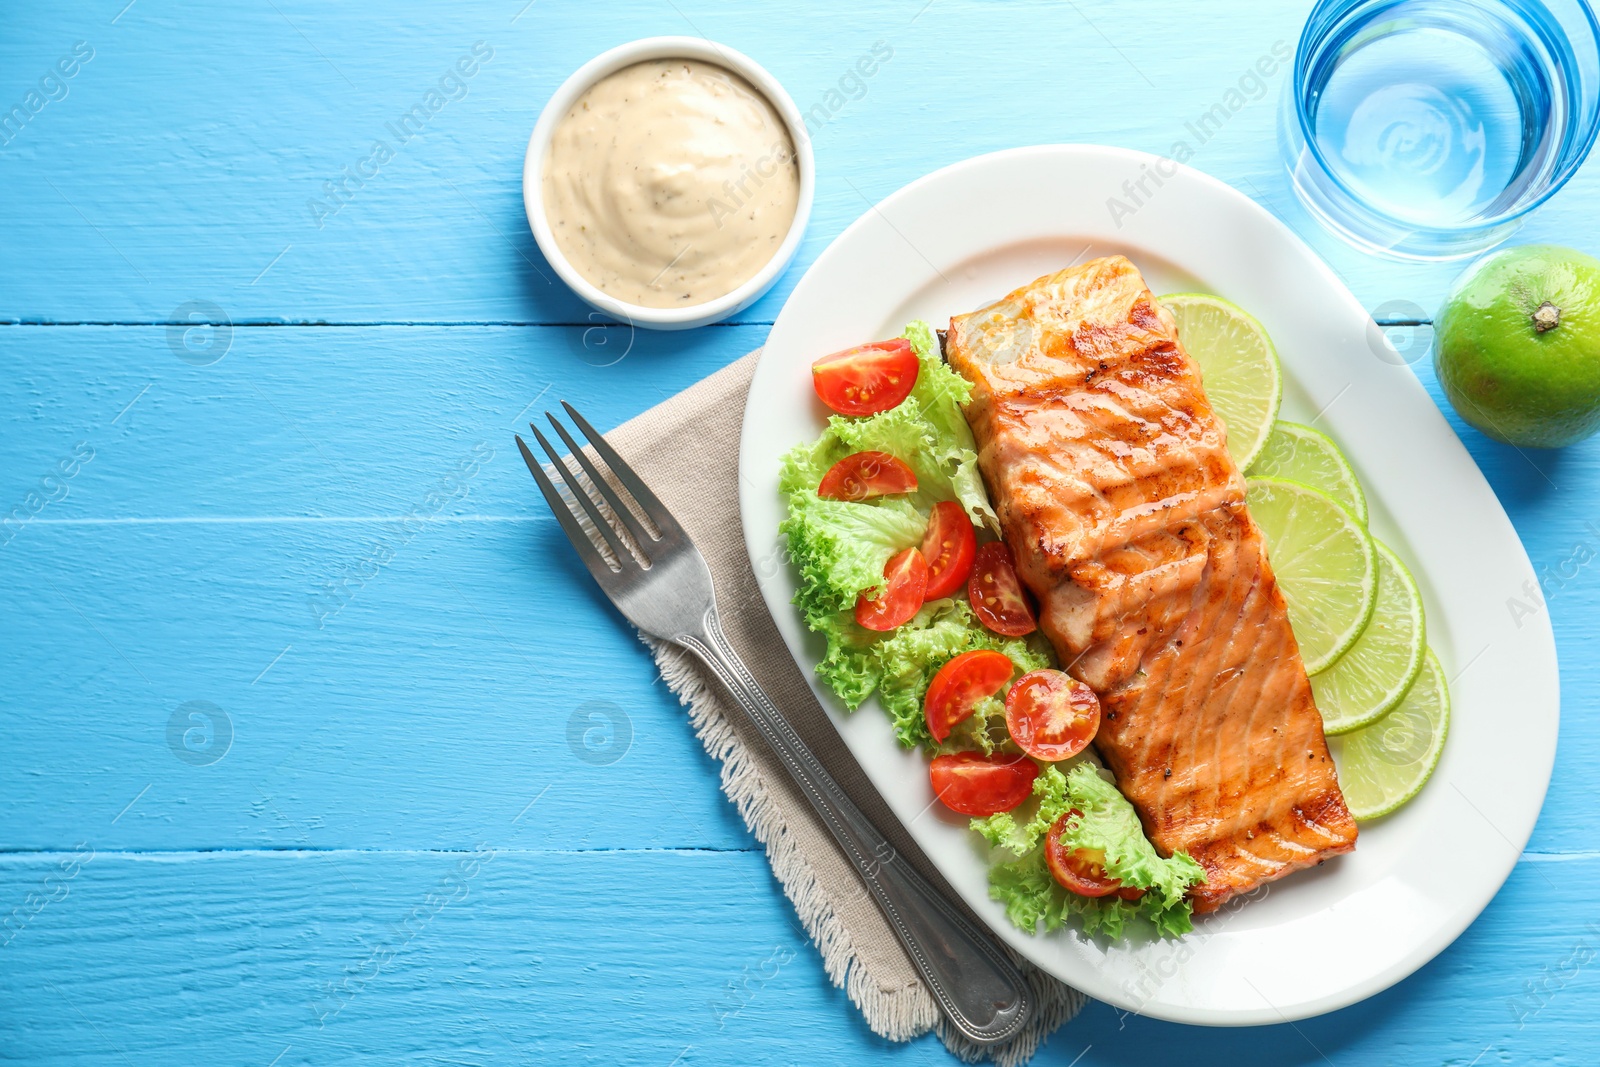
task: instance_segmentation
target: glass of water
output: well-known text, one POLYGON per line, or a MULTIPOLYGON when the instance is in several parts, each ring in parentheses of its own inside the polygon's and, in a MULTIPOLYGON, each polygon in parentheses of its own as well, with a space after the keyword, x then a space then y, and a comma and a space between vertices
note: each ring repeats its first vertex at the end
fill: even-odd
POLYGON ((1449 259, 1477 254, 1507 239, 1526 214, 1556 192, 1585 160, 1600 124, 1600 25, 1586 0, 1318 0, 1301 35, 1279 122, 1280 145, 1297 196, 1320 221, 1358 247, 1408 259, 1449 259))

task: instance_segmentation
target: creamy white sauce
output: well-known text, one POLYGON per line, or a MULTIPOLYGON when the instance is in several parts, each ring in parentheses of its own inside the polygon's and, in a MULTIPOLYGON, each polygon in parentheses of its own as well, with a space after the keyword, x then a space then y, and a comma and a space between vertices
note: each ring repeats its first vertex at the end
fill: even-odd
POLYGON ((693 59, 643 61, 607 76, 582 95, 556 127, 545 161, 542 182, 546 214, 558 246, 579 274, 606 293, 623 301, 653 309, 698 305, 733 291, 760 271, 783 243, 796 213, 800 185, 794 146, 787 128, 770 102, 744 79, 719 66, 693 59))

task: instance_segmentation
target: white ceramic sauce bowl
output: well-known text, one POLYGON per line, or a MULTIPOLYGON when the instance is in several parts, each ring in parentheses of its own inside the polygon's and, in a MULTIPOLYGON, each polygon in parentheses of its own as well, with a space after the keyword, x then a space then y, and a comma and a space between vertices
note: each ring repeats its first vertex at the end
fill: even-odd
POLYGON ((530 227, 542 253, 567 285, 586 303, 615 319, 648 328, 667 330, 686 329, 719 321, 749 306, 774 284, 796 253, 812 208, 814 189, 814 160, 811 144, 798 108, 778 81, 750 58, 732 49, 698 37, 664 36, 643 39, 612 48, 586 63, 563 82, 543 108, 528 144, 523 171, 523 198, 530 227), (688 58, 718 65, 744 78, 767 98, 785 123, 795 150, 799 173, 799 193, 794 217, 784 240, 767 264, 754 276, 725 295, 688 307, 650 308, 618 300, 587 280, 573 267, 555 241, 543 200, 544 161, 556 128, 579 97, 604 78, 638 62, 667 58, 688 58))

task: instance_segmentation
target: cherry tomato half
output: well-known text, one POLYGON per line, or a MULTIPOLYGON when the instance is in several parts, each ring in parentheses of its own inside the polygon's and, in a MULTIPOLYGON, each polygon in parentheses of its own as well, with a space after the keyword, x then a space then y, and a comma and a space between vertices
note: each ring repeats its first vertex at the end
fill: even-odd
POLYGON ((908 465, 889 453, 878 451, 863 451, 849 455, 832 466, 820 481, 817 496, 830 499, 857 502, 883 495, 913 492, 919 487, 916 475, 908 465))
POLYGON ((989 629, 1004 636, 1021 636, 1037 630, 1036 618, 1022 590, 1009 547, 1003 542, 990 542, 977 549, 974 567, 968 586, 969 600, 980 621, 989 629))
POLYGON ((922 606, 928 577, 927 562, 916 548, 908 548, 891 558, 884 568, 885 585, 876 599, 868 599, 864 594, 858 599, 855 610, 856 621, 865 628, 876 631, 890 631, 911 619, 922 606))
POLYGON ((947 739, 953 726, 970 717, 979 702, 1002 690, 1015 670, 1012 661, 1002 653, 991 650, 974 650, 957 655, 942 666, 931 680, 924 700, 925 716, 930 733, 936 740, 942 742, 947 739))
POLYGON ((931 761, 930 778, 936 796, 949 808, 962 814, 980 817, 1014 809, 1029 796, 1039 768, 1024 756, 997 754, 989 757, 977 752, 968 751, 937 756, 931 761))
POLYGON ((909 341, 902 338, 857 346, 825 357, 813 363, 813 384, 819 398, 832 410, 848 416, 871 415, 893 408, 907 397, 916 381, 920 365, 909 341))
MULTIPOLYGON (((1099 850, 1065 848, 1060 839, 1067 819, 1081 814, 1074 809, 1058 818, 1046 835, 1045 856, 1049 869, 1059 884, 1071 891, 1085 897, 1104 897, 1121 889, 1120 881, 1107 875, 1104 866, 1104 853, 1099 850)), ((1143 891, 1134 891, 1141 896, 1143 891)))
POLYGON ((1100 723, 1101 709, 1097 695, 1089 686, 1061 671, 1047 668, 1027 673, 1011 687, 1005 699, 1007 728, 1011 737, 1029 756, 1046 761, 1060 761, 1077 755, 1094 739, 1100 723))
POLYGON ((944 501, 934 506, 921 550, 929 565, 930 572, 926 598, 932 600, 951 596, 968 582, 976 552, 976 540, 974 528, 963 507, 955 501, 944 501))

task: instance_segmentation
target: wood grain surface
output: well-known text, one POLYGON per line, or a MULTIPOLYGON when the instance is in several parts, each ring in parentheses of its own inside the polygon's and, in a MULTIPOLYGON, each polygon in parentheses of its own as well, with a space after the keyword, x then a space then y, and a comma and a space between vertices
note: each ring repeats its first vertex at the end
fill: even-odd
MULTIPOLYGON (((833 987, 645 651, 593 588, 534 494, 509 433, 559 397, 610 428, 757 346, 804 267, 872 202, 941 165, 1010 145, 1081 140, 1166 152, 1261 54, 1296 37, 1309 3, 1064 0, 951 0, 763 5, 671 0, 204 4, 174 0, 98 1, 74 6, 12 5, 0 36, 0 108, 40 106, 0 140, 0 780, 0 1061, 36 1064, 589 1064, 953 1063, 937 1042, 882 1043, 833 987), (528 234, 520 197, 521 157, 539 107, 569 71, 608 46, 658 32, 705 35, 747 52, 778 76, 804 111, 820 105, 817 205, 796 265, 735 323, 667 336, 601 322, 558 283, 528 234), (388 128, 479 41, 494 53, 404 144, 388 128), (879 40, 894 56, 858 87, 840 79, 879 40), (375 178, 345 178, 378 139, 394 150, 375 178), (74 75, 42 83, 77 48, 74 75)), ((1594 770, 1600 763, 1600 444, 1532 455, 1491 443, 1451 418, 1525 538, 1558 639, 1565 715, 1554 780, 1527 855, 1480 921, 1421 973, 1360 1006, 1290 1026, 1218 1031, 1159 1024, 1093 1005, 1039 1055, 1048 1064, 1592 1064, 1600 1061, 1600 862, 1594 770)), ((1294 204, 1273 143, 1280 77, 1195 152, 1191 163, 1253 196, 1304 235, 1380 318, 1427 319, 1459 266, 1398 264, 1360 255, 1318 232, 1294 204)), ((1600 175, 1591 163, 1518 236, 1600 251, 1600 175)), ((1397 327, 1400 345, 1440 404, 1424 327, 1397 327)), ((1486 831, 1484 855, 1509 847, 1486 831)))

